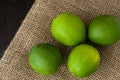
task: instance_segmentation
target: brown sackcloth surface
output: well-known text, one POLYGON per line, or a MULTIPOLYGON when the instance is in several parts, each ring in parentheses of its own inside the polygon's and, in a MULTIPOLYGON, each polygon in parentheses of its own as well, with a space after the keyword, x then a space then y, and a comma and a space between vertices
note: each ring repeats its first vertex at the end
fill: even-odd
POLYGON ((69 46, 69 48, 62 45, 54 40, 50 33, 50 25, 53 18, 60 13, 65 12, 69 12, 73 13, 77 15, 85 22, 86 26, 87 26, 91 19, 96 16, 103 14, 111 14, 119 18, 120 20, 120 0, 36 0, 33 6, 29 12, 26 17, 11 43, 6 50, 4 55, 0 61, 0 80, 120 80, 120 41, 110 46, 106 47, 100 47, 96 46, 96 47, 99 51, 101 56, 101 63, 97 71, 88 77, 86 78, 77 78, 72 75, 68 70, 66 65, 66 61, 69 53, 71 49, 69 46), (31 69, 28 63, 28 53, 30 48, 35 45, 39 43, 44 43, 42 42, 47 42, 55 45, 61 50, 63 57, 63 63, 62 65, 57 72, 57 73, 51 76, 45 76, 39 75, 31 69))

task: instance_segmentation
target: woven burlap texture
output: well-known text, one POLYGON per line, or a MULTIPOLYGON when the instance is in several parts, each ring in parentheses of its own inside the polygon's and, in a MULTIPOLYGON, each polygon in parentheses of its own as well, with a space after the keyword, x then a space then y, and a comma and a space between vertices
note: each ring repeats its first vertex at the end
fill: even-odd
POLYGON ((120 41, 110 46, 103 47, 95 46, 99 51, 100 53, 101 59, 101 63, 97 71, 88 77, 86 78, 77 78, 72 75, 68 70, 66 64, 67 58, 69 53, 72 48, 70 47, 66 47, 55 41, 51 35, 50 31, 50 27, 52 19, 59 14, 65 12, 69 12, 73 13, 77 15, 85 22, 86 26, 87 26, 91 19, 96 16, 104 14, 110 14, 120 18, 120 0, 36 0, 26 17, 10 44, 5 52, 4 56, 1 58, 0 63, 0 80, 120 80, 120 41), (63 64, 55 74, 51 76, 44 76, 40 75, 33 71, 28 63, 28 56, 30 48, 39 43, 48 43, 52 44, 56 46, 61 50, 63 57, 63 64))

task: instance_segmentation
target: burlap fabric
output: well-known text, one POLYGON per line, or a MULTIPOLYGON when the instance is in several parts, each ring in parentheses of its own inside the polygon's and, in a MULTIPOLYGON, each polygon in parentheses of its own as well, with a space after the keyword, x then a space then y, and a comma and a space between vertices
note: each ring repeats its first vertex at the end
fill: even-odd
POLYGON ((68 70, 66 65, 66 61, 69 53, 71 49, 64 46, 54 40, 50 33, 50 25, 53 18, 60 13, 65 12, 69 12, 73 13, 77 15, 85 22, 86 26, 87 26, 91 19, 96 16, 98 15, 105 14, 111 14, 120 18, 120 0, 36 0, 33 6, 29 12, 26 17, 11 43, 6 50, 4 55, 0 61, 0 80, 120 80, 120 41, 110 46, 106 47, 100 47, 96 46, 100 53, 101 57, 101 63, 97 71, 93 74, 86 78, 77 78, 72 75, 68 70), (33 71, 28 63, 28 57, 29 49, 33 46, 39 43, 44 43, 42 42, 47 42, 55 45, 61 50, 63 57, 64 60, 62 65, 59 69, 57 73, 51 76, 45 76, 39 75, 33 71))

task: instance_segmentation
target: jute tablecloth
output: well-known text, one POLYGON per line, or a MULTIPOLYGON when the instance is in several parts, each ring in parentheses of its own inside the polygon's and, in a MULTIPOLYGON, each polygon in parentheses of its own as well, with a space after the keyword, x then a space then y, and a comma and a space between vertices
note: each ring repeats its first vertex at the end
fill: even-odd
POLYGON ((11 43, 6 50, 4 55, 0 61, 0 80, 120 80, 120 41, 110 46, 106 47, 98 47, 97 45, 97 49, 99 50, 101 57, 101 63, 97 71, 93 74, 86 78, 80 79, 82 78, 77 78, 73 76, 72 75, 68 70, 66 65, 66 61, 69 53, 71 49, 64 46, 54 40, 50 33, 50 25, 53 18, 60 13, 65 12, 69 12, 73 13, 77 15, 85 22, 86 26, 87 26, 91 19, 96 16, 103 14, 111 14, 119 18, 120 18, 120 0, 36 0, 33 6, 29 12, 26 17, 11 43), (51 76, 45 76, 39 75, 33 71, 30 67, 28 63, 28 53, 30 48, 35 45, 39 43, 44 43, 42 42, 47 42, 55 45, 61 50, 63 57, 63 63, 57 73, 51 76))

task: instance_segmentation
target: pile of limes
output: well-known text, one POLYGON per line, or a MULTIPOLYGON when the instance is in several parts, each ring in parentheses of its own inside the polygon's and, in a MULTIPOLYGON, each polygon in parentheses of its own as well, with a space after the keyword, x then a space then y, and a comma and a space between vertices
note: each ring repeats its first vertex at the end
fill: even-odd
MULTIPOLYGON (((97 49, 90 45, 82 43, 85 41, 86 37, 92 42, 103 46, 110 45, 114 43, 120 39, 120 20, 115 17, 111 15, 103 15, 93 18, 90 23, 88 27, 88 31, 87 31, 83 22, 79 17, 73 14, 69 13, 63 13, 59 15, 54 19, 53 20, 51 26, 51 32, 53 37, 59 42, 67 46, 74 46, 76 47, 72 50, 71 51, 68 57, 67 64, 68 68, 71 73, 77 77, 84 77, 88 76, 97 70, 98 67, 100 63, 100 57, 99 53, 97 49), (88 32, 88 35, 85 33, 88 32), (80 44, 81 43, 83 44, 80 44)), ((39 44, 33 47, 32 48, 30 51, 29 58, 29 62, 31 66, 34 70, 40 74, 45 75, 50 75, 55 73, 60 66, 62 62, 62 57, 60 52, 59 49, 52 45, 47 43, 42 43, 44 44, 39 44)))

